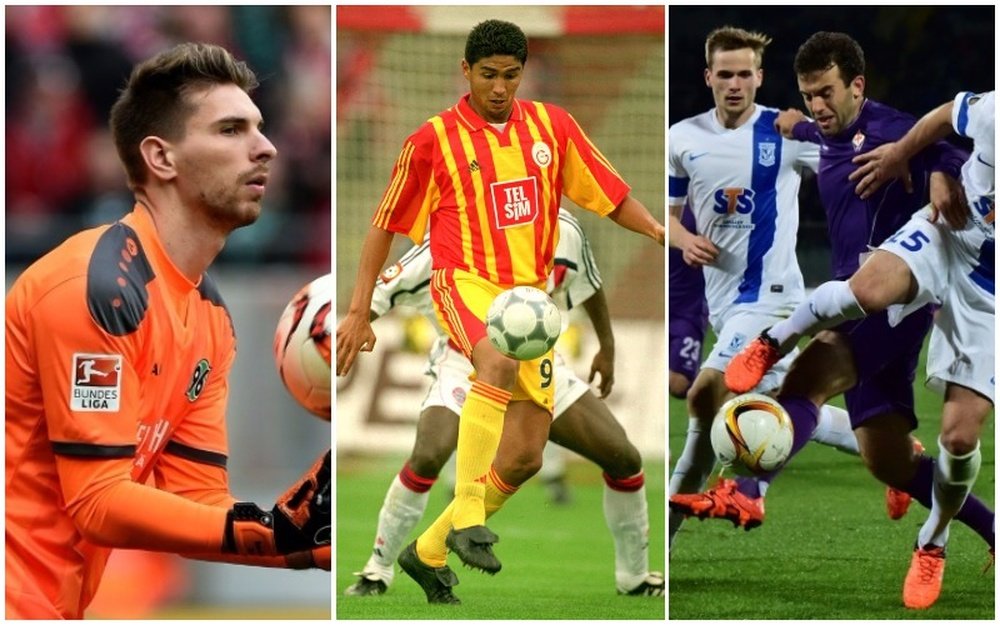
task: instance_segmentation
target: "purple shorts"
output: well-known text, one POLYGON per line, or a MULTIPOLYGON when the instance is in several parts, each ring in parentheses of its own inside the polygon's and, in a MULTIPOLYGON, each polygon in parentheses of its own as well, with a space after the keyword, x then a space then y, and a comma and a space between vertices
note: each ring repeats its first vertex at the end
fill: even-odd
POLYGON ((693 381, 696 376, 700 366, 703 345, 708 322, 707 316, 700 313, 686 316, 671 315, 669 321, 669 370, 684 375, 689 381, 693 381))
POLYGON ((909 418, 913 429, 917 427, 913 386, 920 353, 927 333, 932 323, 932 312, 928 305, 908 315, 897 327, 889 327, 886 311, 845 323, 833 329, 844 335, 851 347, 858 378, 858 384, 843 394, 853 429, 878 414, 899 413, 909 418))

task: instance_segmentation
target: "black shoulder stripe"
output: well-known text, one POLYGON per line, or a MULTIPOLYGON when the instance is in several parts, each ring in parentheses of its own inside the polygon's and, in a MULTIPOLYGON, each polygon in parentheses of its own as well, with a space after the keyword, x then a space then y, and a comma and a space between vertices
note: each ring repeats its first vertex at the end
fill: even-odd
POLYGON ((54 453, 65 456, 100 458, 130 458, 135 455, 136 445, 104 445, 85 443, 63 442, 52 441, 52 445, 54 453))
POLYGON ((224 301, 213 279, 207 273, 202 275, 202 279, 197 289, 202 298, 217 306, 226 308, 224 301))
POLYGON ((108 228, 99 239, 90 260, 87 276, 87 295, 89 311, 95 322, 108 333, 117 336, 123 336, 135 332, 147 311, 149 295, 146 285, 153 280, 155 275, 146 257, 136 232, 120 222, 108 228))
POLYGON ((218 307, 222 308, 225 312, 230 324, 230 328, 234 337, 236 336, 235 327, 230 313, 214 280, 206 273, 202 275, 202 279, 197 289, 203 299, 218 307))
POLYGON ((227 456, 219 453, 202 450, 171 440, 166 445, 164 449, 164 453, 169 454, 192 461, 221 467, 225 469, 227 465, 227 456))

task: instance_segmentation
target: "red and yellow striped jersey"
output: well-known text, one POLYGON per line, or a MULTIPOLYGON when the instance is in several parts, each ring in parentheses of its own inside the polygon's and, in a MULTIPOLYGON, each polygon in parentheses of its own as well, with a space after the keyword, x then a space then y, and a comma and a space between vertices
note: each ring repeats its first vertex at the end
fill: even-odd
POLYGON ((603 216, 612 212, 631 190, 565 109, 547 103, 518 99, 502 132, 474 112, 466 95, 454 106, 427 121, 405 141, 388 186, 373 219, 373 225, 388 231, 405 234, 419 244, 430 221, 433 268, 459 268, 502 286, 544 282, 551 268, 558 237, 558 212, 562 194, 580 206, 603 216))

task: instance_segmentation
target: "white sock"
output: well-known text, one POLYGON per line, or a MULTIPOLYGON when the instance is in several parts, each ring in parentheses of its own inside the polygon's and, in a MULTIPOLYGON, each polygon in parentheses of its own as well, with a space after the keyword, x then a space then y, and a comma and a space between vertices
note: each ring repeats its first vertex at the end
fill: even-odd
POLYGON ((778 342, 783 352, 790 351, 802 336, 810 336, 821 330, 835 326, 844 321, 861 317, 865 315, 846 281, 829 281, 816 288, 792 313, 790 317, 779 322, 767 330, 768 334, 778 342))
POLYGON ((950 521, 960 510, 972 488, 978 475, 981 463, 981 454, 979 442, 973 451, 963 456, 954 456, 942 445, 939 437, 939 456, 935 468, 931 510, 928 518, 918 533, 918 545, 922 547, 930 543, 936 546, 945 546, 948 539, 950 521))
POLYGON ((846 410, 827 404, 820 407, 818 423, 811 440, 853 455, 860 455, 857 439, 851 427, 849 416, 846 410))
POLYGON ((372 553, 365 567, 366 572, 378 573, 382 580, 388 585, 392 583, 396 558, 402 550, 410 533, 422 517, 428 503, 429 491, 418 493, 405 487, 397 474, 393 479, 380 510, 375 542, 372 553))
POLYGON ((649 525, 645 486, 633 491, 622 491, 613 489, 605 484, 603 498, 603 507, 606 523, 613 537, 615 549, 615 578, 617 589, 622 592, 627 592, 633 589, 644 580, 648 572, 648 561, 649 525))
MULTIPOLYGON (((669 483, 669 495, 680 493, 694 493, 702 490, 715 465, 716 459, 711 443, 709 427, 703 428, 699 419, 689 416, 687 433, 684 448, 675 465, 669 483)), ((668 516, 668 531, 669 543, 671 547, 675 536, 685 516, 671 510, 668 516)))
POLYGON ((566 476, 566 467, 565 454, 563 448, 553 443, 548 442, 543 449, 543 453, 542 466, 537 475, 538 478, 543 481, 549 481, 566 476))

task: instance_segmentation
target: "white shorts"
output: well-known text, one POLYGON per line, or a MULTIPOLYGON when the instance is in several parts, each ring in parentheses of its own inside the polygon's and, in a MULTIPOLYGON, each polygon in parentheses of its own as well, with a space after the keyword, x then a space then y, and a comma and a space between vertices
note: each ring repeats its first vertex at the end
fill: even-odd
MULTIPOLYGON (((732 358, 763 331, 786 318, 780 315, 749 311, 736 311, 728 316, 723 322, 721 328, 715 328, 717 339, 711 351, 702 364, 702 368, 712 368, 723 372, 732 358)), ((771 368, 752 392, 766 393, 778 389, 783 381, 793 360, 799 354, 797 347, 771 368)))
MULTIPOLYGON (((469 377, 473 372, 471 362, 460 352, 449 347, 442 341, 435 344, 431 352, 425 373, 431 377, 433 381, 421 405, 421 411, 429 407, 436 406, 443 407, 459 415, 471 385, 469 377)), ((557 418, 583 395, 590 390, 588 384, 577 376, 556 351, 555 356, 554 378, 555 390, 553 420, 557 418)))
POLYGON ((993 240, 971 222, 964 230, 955 231, 942 221, 934 225, 928 221, 931 210, 926 208, 914 214, 910 221, 879 247, 894 254, 906 263, 917 283, 918 291, 913 301, 905 305, 894 305, 889 308, 889 322, 894 325, 909 313, 929 302, 939 304, 929 344, 927 367, 927 386, 942 393, 945 383, 955 383, 978 392, 993 401, 995 393, 994 374, 995 320, 993 240))

